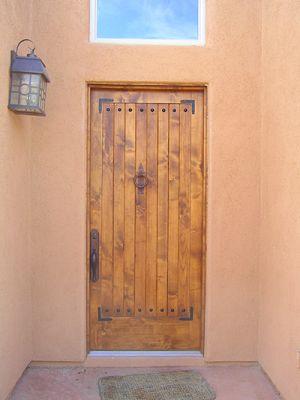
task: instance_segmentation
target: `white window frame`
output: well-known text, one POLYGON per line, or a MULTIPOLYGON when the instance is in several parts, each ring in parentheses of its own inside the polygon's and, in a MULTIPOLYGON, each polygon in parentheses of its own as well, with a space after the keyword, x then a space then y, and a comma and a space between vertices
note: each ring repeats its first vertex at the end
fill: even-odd
POLYGON ((135 39, 115 38, 117 39, 109 38, 97 38, 97 24, 98 20, 97 5, 97 0, 90 0, 90 42, 95 43, 119 44, 132 45, 166 45, 201 46, 205 46, 206 38, 206 29, 205 25, 206 19, 206 0, 198 0, 198 39, 194 40, 164 39, 135 39))

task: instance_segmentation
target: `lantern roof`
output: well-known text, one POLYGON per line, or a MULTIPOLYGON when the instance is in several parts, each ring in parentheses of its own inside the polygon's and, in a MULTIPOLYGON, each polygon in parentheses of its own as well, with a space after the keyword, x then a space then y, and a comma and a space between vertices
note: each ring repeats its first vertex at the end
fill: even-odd
POLYGON ((38 57, 36 55, 33 50, 29 55, 25 56, 18 56, 14 50, 12 53, 11 72, 28 73, 33 73, 43 75, 46 81, 50 83, 50 79, 45 65, 42 60, 38 57))

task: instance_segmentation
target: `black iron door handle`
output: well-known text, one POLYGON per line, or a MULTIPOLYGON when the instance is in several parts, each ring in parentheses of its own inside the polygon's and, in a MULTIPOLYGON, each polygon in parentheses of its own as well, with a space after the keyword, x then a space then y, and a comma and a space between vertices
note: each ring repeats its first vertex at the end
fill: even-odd
POLYGON ((95 229, 93 229, 90 234, 90 278, 92 282, 94 282, 98 281, 99 277, 99 232, 95 229))
POLYGON ((148 185, 149 181, 145 171, 142 164, 140 164, 138 169, 137 173, 133 179, 134 181, 135 186, 138 188, 139 193, 143 193, 144 192, 144 188, 148 185))

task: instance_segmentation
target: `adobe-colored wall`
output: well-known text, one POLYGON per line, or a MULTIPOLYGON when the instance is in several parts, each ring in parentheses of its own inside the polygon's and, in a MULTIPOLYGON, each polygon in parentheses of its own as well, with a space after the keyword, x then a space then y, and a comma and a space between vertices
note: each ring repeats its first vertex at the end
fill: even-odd
POLYGON ((206 360, 256 360, 258 296, 258 287, 259 181, 260 87, 261 15, 260 0, 207 0, 207 27, 208 41, 206 47, 125 46, 89 44, 89 0, 34 1, 34 36, 38 52, 46 63, 52 79, 47 104, 47 118, 33 120, 32 151, 32 264, 34 272, 33 291, 34 360, 82 360, 85 356, 85 300, 85 246, 87 101, 86 96, 86 81, 156 81, 209 82, 209 161, 207 283, 206 360))
POLYGON ((262 168, 262 218, 260 274, 260 313, 259 336, 259 361, 287 400, 300 400, 300 369, 297 369, 297 360, 296 351, 300 349, 300 215, 299 211, 300 199, 300 171, 299 167, 300 141, 300 56, 299 48, 300 38, 300 2, 296 0, 275 0, 271 1, 263 0, 263 57, 262 61, 263 79, 263 92, 262 111, 263 119, 261 164, 262 168))
POLYGON ((14 48, 20 39, 31 34, 26 28, 27 24, 31 25, 30 13, 31 9, 31 1, 0 1, 0 35, 1 39, 0 54, 0 159, 0 400, 5 399, 17 380, 32 357, 31 312, 31 272, 29 262, 29 229, 30 225, 29 216, 30 166, 29 160, 30 150, 30 118, 19 117, 7 110, 10 55, 10 50, 14 48))
POLYGON ((30 360, 82 360, 85 356, 85 218, 86 156, 86 80, 107 80, 209 82, 209 159, 206 360, 257 360, 257 317, 259 309, 259 361, 288 400, 299 399, 300 383, 295 351, 300 348, 299 248, 300 224, 298 208, 300 193, 297 186, 300 143, 299 96, 299 28, 300 6, 298 1, 262 0, 263 12, 261 17, 261 1, 233 0, 207 0, 207 22, 208 42, 206 48, 188 47, 135 47, 92 44, 88 42, 89 17, 88 0, 39 2, 34 0, 34 37, 40 54, 47 64, 52 78, 47 105, 48 116, 44 119, 16 116, 6 110, 8 78, 9 52, 20 38, 30 35, 32 2, 6 1, 0 3, 0 31, 2 41, 0 72, 4 90, 0 90, 0 148, 0 227, 3 237, 0 242, 1 271, 0 282, 0 400, 6 396, 30 360), (34 354, 32 358, 31 325, 30 263, 33 269, 34 354), (258 302, 258 271, 259 237, 261 237, 259 307, 258 302), (260 173, 261 177, 261 219, 259 196, 260 173), (261 132, 261 87, 263 87, 261 132), (31 226, 31 246, 28 240, 31 226))

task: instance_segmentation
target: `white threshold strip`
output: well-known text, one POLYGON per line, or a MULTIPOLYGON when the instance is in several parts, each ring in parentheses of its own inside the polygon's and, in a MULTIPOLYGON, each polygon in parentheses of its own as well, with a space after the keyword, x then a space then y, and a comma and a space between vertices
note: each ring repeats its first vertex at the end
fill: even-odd
POLYGON ((204 364, 204 357, 200 351, 90 351, 88 354, 84 365, 88 367, 161 367, 165 366, 168 367, 178 367, 193 366, 191 367, 199 366, 204 364))
POLYGON ((202 353, 199 351, 90 351, 87 356, 96 357, 178 357, 197 357, 195 358, 203 357, 202 353))

